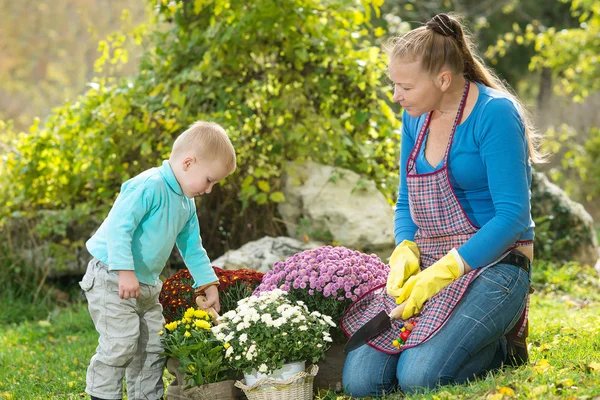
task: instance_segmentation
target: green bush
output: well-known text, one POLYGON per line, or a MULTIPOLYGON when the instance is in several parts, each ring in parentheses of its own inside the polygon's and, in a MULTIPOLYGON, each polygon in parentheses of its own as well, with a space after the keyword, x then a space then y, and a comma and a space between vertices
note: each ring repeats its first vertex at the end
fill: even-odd
MULTIPOLYGON (((255 238, 285 231, 276 220, 276 203, 286 200, 280 191, 280 179, 286 160, 311 160, 350 169, 374 180, 391 201, 397 186, 398 130, 400 124, 389 106, 390 92, 382 82, 386 66, 379 49, 368 42, 370 13, 378 13, 379 0, 356 2, 341 0, 260 0, 249 2, 181 1, 160 2, 156 8, 156 21, 143 36, 130 39, 115 34, 111 45, 104 42, 102 62, 119 63, 123 58, 122 47, 125 40, 140 40, 144 48, 138 75, 125 79, 95 79, 90 89, 75 102, 56 108, 44 122, 37 120, 27 133, 15 133, 5 122, 0 128, 0 144, 8 149, 0 166, 0 202, 5 205, 0 213, 1 236, 9 237, 13 218, 24 218, 30 228, 9 246, 12 253, 35 246, 41 236, 71 253, 80 251, 86 233, 71 236, 84 223, 95 227, 105 217, 123 181, 167 158, 175 136, 198 118, 221 123, 227 130, 238 153, 238 171, 199 204, 204 244, 212 257, 255 238)), ((53 259, 53 268, 65 267, 60 257, 53 259)), ((0 255, 0 269, 7 264, 0 255)))

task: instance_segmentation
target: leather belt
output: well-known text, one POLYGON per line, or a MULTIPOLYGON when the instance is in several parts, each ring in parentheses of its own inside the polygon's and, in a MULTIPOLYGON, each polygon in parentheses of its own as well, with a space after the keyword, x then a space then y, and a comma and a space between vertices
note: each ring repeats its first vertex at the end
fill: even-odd
POLYGON ((522 269, 529 274, 531 267, 531 261, 525 255, 518 251, 513 249, 505 256, 495 264, 499 264, 501 263, 506 264, 510 264, 518 267, 522 269))

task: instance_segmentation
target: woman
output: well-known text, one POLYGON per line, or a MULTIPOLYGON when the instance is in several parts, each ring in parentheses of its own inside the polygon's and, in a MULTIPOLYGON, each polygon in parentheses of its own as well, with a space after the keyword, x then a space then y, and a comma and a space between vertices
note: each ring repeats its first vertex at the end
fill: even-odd
MULTIPOLYGON (((533 257, 533 223, 530 212, 531 161, 539 160, 534 132, 521 105, 498 78, 475 57, 471 43, 457 18, 439 13, 426 24, 394 40, 388 51, 390 76, 394 86, 393 100, 404 108, 400 168, 400 183, 395 222, 396 249, 390 261, 391 271, 386 288, 375 289, 352 306, 342 320, 342 326, 349 336, 381 310, 389 312, 398 302, 402 317, 388 330, 348 354, 343 373, 343 386, 352 397, 377 396, 397 388, 410 393, 440 385, 465 382, 507 362, 517 343, 524 345, 530 276, 530 263, 533 257), (398 349, 391 345, 406 320, 416 325, 405 343, 398 349)), ((522 353, 513 363, 523 363, 526 359, 526 348, 521 347, 522 353)))

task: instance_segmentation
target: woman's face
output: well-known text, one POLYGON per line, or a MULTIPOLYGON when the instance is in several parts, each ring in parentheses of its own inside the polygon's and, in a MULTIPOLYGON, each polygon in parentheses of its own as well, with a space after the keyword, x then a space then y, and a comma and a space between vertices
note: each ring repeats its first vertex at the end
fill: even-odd
POLYGON ((442 93, 439 87, 435 83, 433 78, 422 68, 420 60, 415 61, 404 58, 395 58, 390 62, 389 69, 390 77, 394 86, 393 102, 399 102, 411 117, 417 117, 430 111, 436 108, 442 93))

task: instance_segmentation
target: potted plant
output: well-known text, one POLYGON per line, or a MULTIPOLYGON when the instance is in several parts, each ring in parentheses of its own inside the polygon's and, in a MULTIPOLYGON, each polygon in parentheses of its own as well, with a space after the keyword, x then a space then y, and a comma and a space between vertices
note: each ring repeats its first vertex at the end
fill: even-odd
MULTIPOLYGON (((335 324, 330 317, 317 311, 310 312, 304 303, 290 300, 284 291, 277 289, 238 301, 237 309, 226 312, 218 320, 219 324, 212 328, 213 332, 226 348, 225 357, 231 367, 244 373, 246 387, 250 387, 261 380, 267 378, 287 380, 304 371, 307 363, 315 363, 322 359, 326 350, 332 341, 329 331, 335 324)), ((312 379, 306 379, 306 389, 312 394, 312 379)), ((286 388, 276 388, 275 396, 282 396, 286 388)), ((263 396, 267 388, 260 388, 263 396)), ((247 397, 252 394, 245 390, 247 397)))
POLYGON ((345 360, 343 347, 347 339, 339 327, 339 321, 349 306, 361 296, 373 288, 385 284, 390 267, 384 263, 374 254, 368 254, 342 247, 324 246, 313 250, 307 250, 296 254, 283 261, 275 263, 272 270, 266 273, 253 294, 257 295, 278 288, 288 292, 291 300, 304 302, 308 308, 331 316, 338 326, 332 330, 333 344, 326 354, 326 359, 319 363, 319 373, 315 379, 315 385, 320 388, 328 388, 334 390, 341 390, 341 374, 345 360))
POLYGON ((225 359, 226 346, 216 338, 211 330, 213 326, 212 318, 206 311, 190 307, 185 312, 182 319, 167 323, 163 331, 159 332, 164 349, 164 355, 168 357, 167 368, 176 378, 177 384, 168 386, 167 393, 167 399, 224 399, 236 399, 241 397, 241 393, 234 385, 236 374, 229 366, 225 359))
MULTIPOLYGON (((182 269, 164 281, 159 300, 163 307, 163 314, 167 323, 181 319, 184 313, 188 308, 196 306, 196 298, 198 295, 192 287, 194 281, 190 273, 187 269, 182 269)), ((212 266, 219 280, 219 294, 221 306, 221 313, 235 308, 238 300, 245 298, 250 296, 256 287, 260 284, 263 274, 257 271, 247 269, 225 270, 212 266)))

